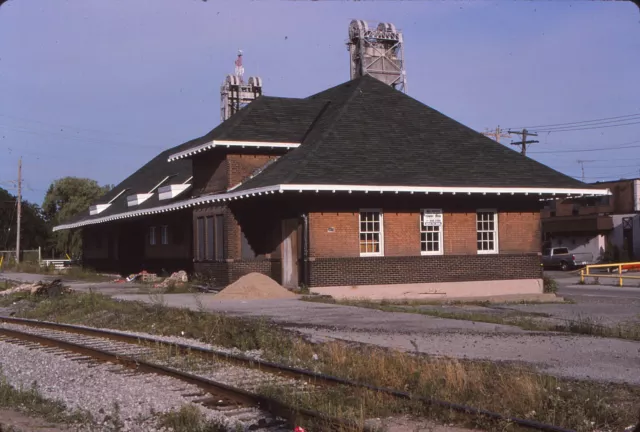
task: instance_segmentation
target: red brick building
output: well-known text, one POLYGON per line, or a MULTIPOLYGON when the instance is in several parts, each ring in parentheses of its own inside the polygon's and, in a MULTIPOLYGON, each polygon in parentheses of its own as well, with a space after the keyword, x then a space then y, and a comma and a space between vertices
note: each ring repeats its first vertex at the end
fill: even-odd
POLYGON ((166 151, 129 177, 92 207, 93 214, 84 215, 56 229, 84 228, 86 265, 106 270, 132 271, 186 268, 193 272, 208 275, 215 284, 224 285, 253 270, 267 274, 288 287, 307 285, 317 292, 356 297, 406 297, 484 295, 541 291, 540 244, 540 200, 557 196, 603 195, 608 190, 583 184, 507 148, 371 77, 362 77, 304 99, 261 97, 206 135, 166 151))

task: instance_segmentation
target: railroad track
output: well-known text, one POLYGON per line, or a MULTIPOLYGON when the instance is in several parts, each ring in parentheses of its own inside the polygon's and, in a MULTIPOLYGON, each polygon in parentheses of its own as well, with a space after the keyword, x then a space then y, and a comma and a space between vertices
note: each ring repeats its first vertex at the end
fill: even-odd
POLYGON ((235 365, 209 364, 199 369, 198 363, 189 365, 190 372, 184 372, 184 365, 180 368, 169 365, 172 354, 166 357, 163 348, 172 348, 176 345, 147 338, 143 339, 113 332, 110 339, 98 329, 91 330, 84 328, 82 332, 74 332, 68 327, 55 328, 55 324, 2 317, 0 329, 0 342, 11 343, 46 350, 50 353, 61 355, 70 360, 89 363, 96 362, 113 363, 140 373, 149 373, 167 376, 197 387, 202 391, 194 401, 231 419, 242 422, 252 430, 275 432, 290 431, 302 420, 321 422, 327 430, 338 430, 343 431, 362 430, 354 422, 329 417, 319 412, 289 406, 277 400, 260 395, 257 391, 260 386, 267 385, 298 387, 297 391, 314 391, 319 388, 304 381, 280 376, 250 368, 240 368, 235 365))
POLYGON ((78 354, 78 360, 97 360, 115 363, 142 372, 165 375, 197 386, 209 395, 198 401, 205 406, 224 411, 232 416, 246 407, 258 407, 262 413, 255 421, 253 428, 267 431, 292 430, 282 428, 285 424, 296 425, 301 420, 309 420, 323 423, 323 430, 360 431, 368 429, 343 419, 332 418, 318 412, 288 406, 279 401, 258 394, 257 389, 264 384, 297 388, 301 392, 322 391, 326 386, 342 385, 385 394, 396 398, 417 401, 429 405, 499 422, 508 422, 532 429, 553 432, 575 432, 571 430, 530 420, 511 417, 472 407, 429 398, 418 398, 408 393, 359 383, 344 379, 221 351, 111 330, 9 317, 0 316, 0 340, 16 343, 32 343, 78 354), (190 356, 195 356, 207 361, 207 367, 199 370, 198 363, 190 365, 190 370, 195 369, 194 373, 181 371, 170 361, 190 356), (171 353, 184 354, 177 357, 171 353), (220 367, 211 367, 211 362, 220 367))

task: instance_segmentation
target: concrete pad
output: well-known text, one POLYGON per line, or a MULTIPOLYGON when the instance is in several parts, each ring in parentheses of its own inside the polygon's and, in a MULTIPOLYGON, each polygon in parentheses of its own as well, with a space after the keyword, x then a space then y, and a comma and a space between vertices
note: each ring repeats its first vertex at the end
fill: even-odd
POLYGON ((367 299, 371 300, 416 299, 425 300, 474 298, 516 295, 534 295, 543 294, 543 279, 524 279, 522 280, 476 281, 435 283, 398 284, 384 285, 364 285, 317 287, 311 288, 311 292, 316 294, 329 295, 337 299, 367 299))

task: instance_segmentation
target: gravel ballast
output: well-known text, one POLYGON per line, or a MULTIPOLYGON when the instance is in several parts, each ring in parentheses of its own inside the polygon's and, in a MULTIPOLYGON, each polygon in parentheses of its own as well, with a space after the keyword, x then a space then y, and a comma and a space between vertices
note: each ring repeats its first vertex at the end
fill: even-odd
MULTIPOLYGON (((196 387, 172 378, 150 374, 133 373, 117 365, 106 363, 81 363, 67 359, 59 353, 53 353, 37 348, 9 343, 0 341, 0 367, 9 384, 16 388, 28 388, 36 381, 40 392, 44 398, 63 401, 70 410, 81 410, 90 413, 95 421, 106 426, 105 421, 114 414, 116 403, 119 408, 119 415, 124 425, 123 431, 155 431, 153 414, 174 410, 202 396, 202 392, 196 387), (189 397, 181 396, 188 395, 199 394, 199 396, 189 397)), ((238 419, 201 406, 201 411, 210 419, 217 419, 226 422, 232 429, 238 419)), ((260 418, 260 411, 251 408, 242 410, 242 418, 260 418)))

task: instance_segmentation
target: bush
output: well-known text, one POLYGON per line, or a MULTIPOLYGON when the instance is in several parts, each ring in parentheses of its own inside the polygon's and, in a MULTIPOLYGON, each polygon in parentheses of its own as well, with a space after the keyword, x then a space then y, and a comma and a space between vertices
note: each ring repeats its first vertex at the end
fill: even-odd
POLYGON ((543 281, 543 292, 546 293, 556 293, 557 291, 557 284, 555 280, 550 277, 546 276, 544 276, 543 281))

